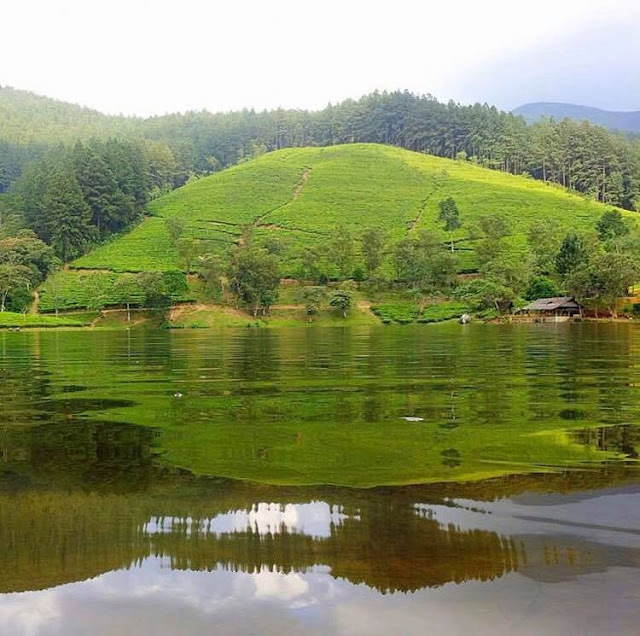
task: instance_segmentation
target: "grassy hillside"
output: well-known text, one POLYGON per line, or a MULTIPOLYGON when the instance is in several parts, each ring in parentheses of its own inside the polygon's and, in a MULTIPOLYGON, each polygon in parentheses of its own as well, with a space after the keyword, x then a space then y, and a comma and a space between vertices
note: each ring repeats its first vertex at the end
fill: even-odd
MULTIPOLYGON (((195 181, 152 202, 148 207, 148 216, 128 234, 100 247, 71 264, 71 270, 106 270, 113 273, 164 270, 181 267, 180 260, 167 232, 164 220, 175 215, 187 221, 186 234, 200 240, 204 250, 228 257, 235 245, 251 236, 257 243, 276 238, 284 245, 284 276, 296 276, 296 251, 303 245, 319 251, 333 228, 343 223, 357 236, 365 227, 382 226, 395 241, 421 229, 439 229, 438 202, 452 195, 460 208, 463 226, 456 232, 461 270, 474 270, 475 263, 471 230, 481 215, 502 214, 510 221, 513 245, 524 245, 527 228, 536 220, 552 217, 568 229, 591 228, 606 208, 602 205, 549 184, 482 168, 469 162, 454 161, 392 147, 373 144, 353 144, 323 148, 288 149, 268 154, 217 174, 195 181)), ((58 274, 59 287, 72 289, 78 307, 78 285, 92 279, 69 270, 58 274)), ((45 285, 42 307, 48 308, 45 285)))

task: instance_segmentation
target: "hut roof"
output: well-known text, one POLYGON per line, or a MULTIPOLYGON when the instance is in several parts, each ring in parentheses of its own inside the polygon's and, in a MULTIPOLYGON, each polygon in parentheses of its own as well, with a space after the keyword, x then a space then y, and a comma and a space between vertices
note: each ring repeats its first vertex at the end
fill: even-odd
POLYGON ((553 311, 563 309, 580 309, 580 304, 572 297, 567 296, 563 297, 542 298, 532 302, 523 308, 524 311, 553 311))

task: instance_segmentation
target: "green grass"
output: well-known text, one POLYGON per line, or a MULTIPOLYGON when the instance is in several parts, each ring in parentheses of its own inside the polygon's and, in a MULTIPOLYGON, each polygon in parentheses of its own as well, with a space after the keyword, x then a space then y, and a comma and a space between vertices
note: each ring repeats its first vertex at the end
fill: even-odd
MULTIPOLYGON (((164 219, 178 216, 186 221, 185 235, 200 239, 203 251, 218 253, 227 260, 243 234, 258 244, 277 238, 282 245, 283 277, 295 277, 300 269, 296 255, 301 247, 308 247, 322 259, 327 238, 336 227, 343 224, 356 236, 369 226, 383 227, 393 242, 423 229, 439 231, 438 202, 450 196, 457 201, 463 225, 455 234, 459 271, 473 271, 476 266, 472 229, 482 215, 503 214, 510 223, 512 234, 509 241, 516 251, 526 246, 526 232, 532 223, 541 219, 555 219, 565 230, 590 228, 608 207, 543 182, 485 169, 470 163, 450 160, 377 144, 352 144, 325 148, 300 148, 277 151, 219 173, 195 181, 149 203, 147 217, 129 233, 99 247, 71 264, 71 268, 97 269, 116 272, 161 271, 182 266, 167 231, 164 219)), ((391 273, 390 257, 382 268, 391 273)), ((441 232, 443 242, 450 238, 441 232)))
POLYGON ((260 327, 265 326, 264 321, 260 319, 228 307, 220 306, 210 306, 205 309, 198 308, 191 311, 186 311, 171 322, 171 328, 180 329, 226 328, 229 327, 260 327))
POLYGON ((453 301, 448 301, 433 303, 421 309, 417 302, 406 300, 392 300, 387 302, 382 302, 372 306, 372 311, 381 319, 384 324, 409 324, 414 322, 423 323, 430 323, 441 322, 454 319, 469 311, 468 307, 462 303, 453 301))
POLYGON ((470 311, 469 307, 462 303, 453 301, 448 301, 431 305, 424 308, 417 320, 420 323, 425 323, 440 322, 455 319, 470 311))
POLYGON ((71 268, 103 269, 118 272, 164 271, 171 269, 179 268, 178 255, 169 235, 163 220, 156 218, 146 218, 126 235, 119 237, 83 256, 71 264, 71 268))
POLYGON ((15 313, 9 312, 0 312, 0 328, 35 328, 40 327, 44 328, 51 327, 79 327, 87 325, 90 321, 80 315, 58 317, 15 313))
POLYGON ((416 321, 420 314, 420 309, 416 302, 408 301, 400 301, 402 300, 382 303, 372 306, 372 311, 381 319, 384 324, 408 324, 416 321))
POLYGON ((179 264, 163 222, 164 217, 179 216, 187 221, 187 234, 207 242, 206 248, 227 254, 247 226, 256 224, 252 231, 257 242, 277 237, 292 254, 300 245, 318 249, 333 229, 343 223, 356 235, 369 226, 383 227, 394 241, 421 229, 439 229, 438 202, 451 195, 460 207, 463 227, 455 232, 461 269, 474 269, 473 244, 468 232, 482 215, 503 214, 510 222, 514 247, 525 245, 525 232, 532 223, 543 218, 554 218, 567 229, 590 228, 607 207, 557 187, 534 180, 493 171, 465 162, 454 161, 377 144, 354 144, 324 148, 303 148, 278 151, 211 176, 200 179, 153 201, 147 209, 155 218, 147 218, 129 234, 95 250, 74 263, 76 267, 101 268, 122 271, 160 270, 175 267, 179 264))
POLYGON ((265 328, 286 327, 369 326, 379 324, 379 320, 367 312, 355 308, 350 311, 345 319, 335 310, 327 309, 320 312, 310 321, 303 308, 282 308, 274 307, 268 315, 264 317, 260 316, 256 318, 249 314, 229 307, 210 305, 206 309, 197 307, 183 312, 171 322, 171 327, 179 329, 193 329, 239 327, 258 327, 265 328))

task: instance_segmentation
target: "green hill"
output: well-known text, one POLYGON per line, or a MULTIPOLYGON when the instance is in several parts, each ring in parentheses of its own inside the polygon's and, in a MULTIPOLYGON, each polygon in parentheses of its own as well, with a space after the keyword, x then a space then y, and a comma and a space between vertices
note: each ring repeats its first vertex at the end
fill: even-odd
MULTIPOLYGON (((228 258, 235 246, 249 238, 257 243, 276 238, 282 245, 283 276, 295 276, 297 270, 296 253, 302 245, 321 252, 321 247, 333 228, 343 224, 356 236, 368 226, 384 227, 394 241, 423 229, 438 229, 438 203, 450 195, 458 203, 463 223, 456 236, 461 271, 471 271, 475 268, 472 228, 482 215, 501 214, 509 220, 512 234, 510 240, 515 249, 525 245, 527 228, 538 219, 553 218, 568 229, 591 228, 607 207, 547 183, 486 169, 469 162, 444 159, 393 147, 373 144, 353 144, 323 148, 297 148, 273 152, 211 176, 199 179, 152 202, 143 221, 130 232, 72 262, 69 270, 58 274, 58 293, 65 305, 78 307, 83 285, 95 287, 99 277, 114 281, 114 273, 165 270, 182 267, 164 221, 176 215, 186 222, 186 235, 199 239, 203 250, 228 258), (74 298, 64 302, 66 289, 74 298)), ((40 309, 51 310, 46 284, 40 309)), ((107 299, 109 283, 105 282, 107 299)))

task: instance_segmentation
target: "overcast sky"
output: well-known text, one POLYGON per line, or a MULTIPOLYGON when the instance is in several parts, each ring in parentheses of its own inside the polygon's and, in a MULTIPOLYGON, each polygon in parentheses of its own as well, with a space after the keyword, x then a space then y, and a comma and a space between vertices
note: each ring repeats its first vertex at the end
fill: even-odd
POLYGON ((485 101, 509 109, 528 101, 567 101, 620 110, 640 110, 640 0, 472 0, 426 1, 325 0, 310 2, 299 0, 21 0, 4 2, 0 14, 0 83, 97 108, 105 112, 145 115, 204 108, 213 111, 243 108, 301 107, 314 109, 375 90, 403 88, 463 102, 485 101))

